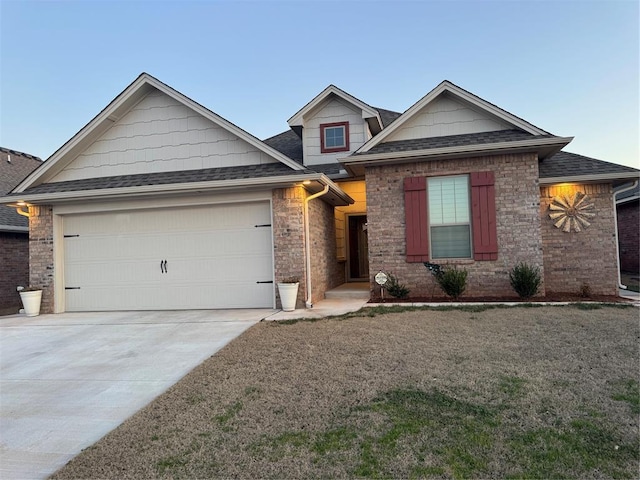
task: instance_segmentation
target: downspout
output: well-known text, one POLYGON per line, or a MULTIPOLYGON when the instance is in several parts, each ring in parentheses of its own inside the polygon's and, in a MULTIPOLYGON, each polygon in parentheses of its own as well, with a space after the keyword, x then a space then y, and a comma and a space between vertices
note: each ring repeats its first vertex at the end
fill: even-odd
POLYGON ((614 214, 615 234, 616 256, 617 267, 618 283, 618 288, 626 290, 629 288, 621 283, 621 270, 620 266, 619 245, 618 225, 617 204, 617 195, 624 192, 634 189, 638 184, 638 180, 635 180, 633 184, 629 187, 623 188, 613 193, 613 210, 614 214))
POLYGON ((311 277, 311 264, 310 241, 309 209, 308 206, 309 202, 314 199, 324 195, 329 192, 329 185, 325 185, 323 190, 304 199, 304 205, 305 236, 305 250, 306 272, 306 282, 307 298, 305 304, 306 308, 313 308, 312 298, 311 277))

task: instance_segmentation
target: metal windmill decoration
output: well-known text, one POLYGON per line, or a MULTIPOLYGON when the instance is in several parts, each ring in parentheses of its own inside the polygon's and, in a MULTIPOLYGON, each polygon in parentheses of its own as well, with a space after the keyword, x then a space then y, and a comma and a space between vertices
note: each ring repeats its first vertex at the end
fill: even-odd
POLYGON ((595 205, 587 195, 581 192, 576 192, 572 197, 568 195, 563 195, 554 197, 549 208, 551 211, 548 216, 554 221, 555 226, 565 232, 572 232, 570 231, 580 232, 591 224, 589 219, 595 216, 595 205))

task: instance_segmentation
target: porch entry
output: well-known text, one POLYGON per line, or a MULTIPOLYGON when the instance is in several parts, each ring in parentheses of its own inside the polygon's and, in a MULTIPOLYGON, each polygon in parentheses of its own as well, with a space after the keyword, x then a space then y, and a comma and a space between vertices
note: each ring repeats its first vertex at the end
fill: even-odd
POLYGON ((357 215, 348 215, 347 240, 348 261, 347 262, 347 277, 348 281, 369 281, 368 237, 367 234, 367 217, 363 214, 357 215))

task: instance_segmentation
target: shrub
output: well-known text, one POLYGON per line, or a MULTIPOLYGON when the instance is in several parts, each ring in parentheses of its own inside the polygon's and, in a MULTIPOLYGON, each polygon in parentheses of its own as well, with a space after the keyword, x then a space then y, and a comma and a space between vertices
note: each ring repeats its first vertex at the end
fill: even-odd
POLYGON ((454 267, 443 267, 437 264, 427 262, 423 262, 424 265, 434 277, 438 286, 442 289, 445 294, 451 297, 456 301, 466 289, 466 285, 468 273, 465 269, 459 270, 454 267))
POLYGON ((464 269, 460 270, 454 267, 445 267, 434 274, 435 279, 440 287, 446 295, 456 300, 462 295, 466 288, 468 272, 464 269))
POLYGON ((587 298, 591 297, 591 288, 588 283, 583 283, 580 288, 579 293, 582 298, 587 298))
POLYGON ((409 296, 410 290, 403 284, 399 283, 396 277, 393 274, 389 273, 387 275, 387 283, 385 284, 385 288, 390 295, 397 298, 405 298, 409 296))
POLYGON ((510 283, 515 292, 522 298, 525 299, 532 297, 538 293, 540 287, 541 281, 540 271, 538 267, 533 266, 523 262, 519 262, 509 273, 510 283))

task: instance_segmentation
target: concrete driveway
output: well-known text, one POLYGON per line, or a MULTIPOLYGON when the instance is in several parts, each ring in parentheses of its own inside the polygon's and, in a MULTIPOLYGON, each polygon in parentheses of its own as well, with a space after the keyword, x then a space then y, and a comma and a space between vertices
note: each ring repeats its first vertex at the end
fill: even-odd
POLYGON ((187 373, 255 323, 273 314, 274 310, 249 310, 146 312, 76 313, 38 316, 30 318, 23 316, 0 317, 0 479, 45 478, 66 463, 83 449, 94 443, 179 380, 187 373))

